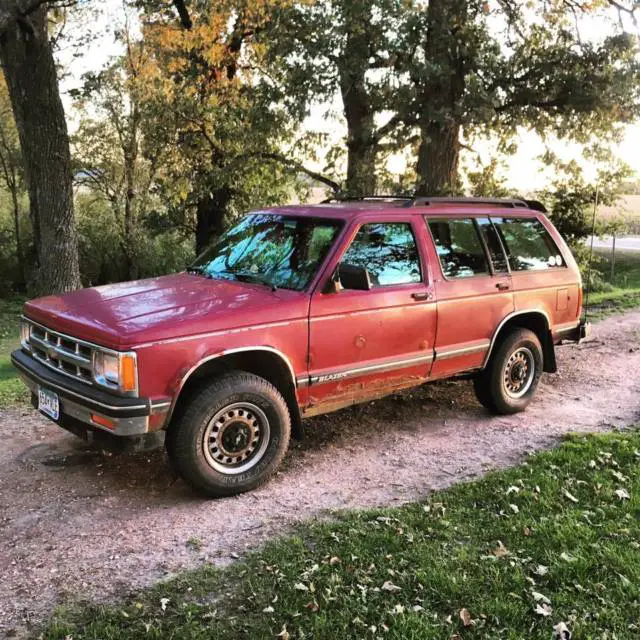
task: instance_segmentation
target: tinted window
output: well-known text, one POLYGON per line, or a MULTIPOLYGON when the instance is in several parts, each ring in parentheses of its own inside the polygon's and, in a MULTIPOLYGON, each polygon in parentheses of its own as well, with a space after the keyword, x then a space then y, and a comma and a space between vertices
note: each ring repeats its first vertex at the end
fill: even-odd
POLYGON ((438 219, 429 221, 429 225, 436 247, 444 275, 449 278, 469 277, 480 274, 488 274, 489 272, 486 256, 474 223, 472 219, 438 219))
POLYGON ((535 219, 495 218, 491 218, 505 246, 512 271, 542 270, 554 267, 566 266, 558 248, 541 222, 535 219))
POLYGON ((342 258, 342 263, 368 268, 373 287, 380 286, 414 283, 421 281, 421 274, 417 246, 410 225, 406 223, 370 223, 362 226, 357 233, 351 245, 342 258))
POLYGON ((263 283, 267 285, 300 290, 308 285, 324 259, 339 230, 339 223, 327 219, 299 218, 260 213, 246 216, 237 224, 222 235, 213 245, 197 258, 191 270, 209 277, 263 283))
POLYGON ((478 218, 477 221, 491 260, 493 267, 495 273, 504 273, 509 271, 506 257, 499 237, 495 228, 489 218, 478 218))

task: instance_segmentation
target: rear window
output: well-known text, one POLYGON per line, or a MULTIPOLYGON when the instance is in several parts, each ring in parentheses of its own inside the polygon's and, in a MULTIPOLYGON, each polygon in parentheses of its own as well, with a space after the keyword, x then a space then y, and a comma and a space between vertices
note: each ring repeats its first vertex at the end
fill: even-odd
POLYGON ((542 223, 536 219, 514 218, 502 218, 490 217, 505 248, 511 271, 535 271, 558 267, 567 267, 557 246, 542 223))

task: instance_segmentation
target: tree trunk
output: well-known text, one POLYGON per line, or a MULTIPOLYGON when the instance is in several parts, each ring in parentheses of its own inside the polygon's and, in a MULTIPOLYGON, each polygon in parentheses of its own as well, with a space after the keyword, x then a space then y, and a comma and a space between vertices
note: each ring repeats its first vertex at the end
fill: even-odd
POLYGON ((137 105, 134 105, 130 123, 130 129, 123 155, 124 164, 125 186, 126 190, 124 208, 124 249, 126 264, 126 270, 129 278, 134 279, 138 277, 138 268, 136 250, 137 239, 136 200, 137 196, 135 176, 138 153, 138 134, 139 114, 137 105))
POLYGON ((460 125, 454 122, 450 123, 431 122, 421 129, 421 138, 418 152, 417 169, 418 180, 416 188, 416 195, 451 195, 457 191, 459 179, 458 175, 460 142, 460 125))
POLYGON ((20 141, 29 196, 37 261, 36 287, 40 293, 56 293, 73 290, 81 286, 79 272, 77 242, 73 203, 71 160, 66 122, 60 97, 54 59, 47 32, 47 8, 41 7, 29 15, 28 19, 7 29, 0 40, 0 56, 9 92, 20 141))
POLYGON ((196 255, 202 253, 215 237, 220 235, 224 229, 224 225, 232 195, 231 189, 227 187, 222 187, 213 191, 209 197, 203 198, 197 203, 196 212, 196 255))
POLYGON ((448 195, 458 191, 459 181, 458 176, 461 124, 461 104, 465 88, 465 59, 458 41, 458 33, 463 32, 467 20, 468 0, 430 0, 427 10, 427 22, 426 39, 423 46, 425 58, 431 71, 418 88, 420 139, 418 154, 416 191, 418 195, 448 195))
POLYGON ((347 145, 348 150, 346 192, 350 196, 374 195, 376 187, 375 163, 377 154, 377 141, 375 135, 374 113, 366 87, 365 76, 369 66, 369 52, 370 44, 366 27, 370 19, 371 9, 369 0, 352 0, 343 3, 346 37, 345 47, 339 62, 340 86, 348 132, 347 145))
POLYGON ((20 289, 22 289, 26 283, 25 278, 24 259, 23 255, 20 225, 20 210, 17 191, 17 186, 14 175, 14 180, 10 188, 12 199, 16 246, 16 256, 18 265, 19 283, 17 283, 20 289))

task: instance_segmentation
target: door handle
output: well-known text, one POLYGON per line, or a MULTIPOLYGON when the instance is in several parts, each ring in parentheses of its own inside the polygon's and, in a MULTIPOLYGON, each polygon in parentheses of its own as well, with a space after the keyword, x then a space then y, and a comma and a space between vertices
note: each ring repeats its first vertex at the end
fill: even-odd
POLYGON ((432 298, 432 296, 431 292, 415 292, 411 294, 411 296, 414 300, 421 301, 428 300, 432 298))
POLYGON ((496 288, 500 290, 508 290, 510 287, 508 283, 507 283, 500 282, 496 284, 496 288))

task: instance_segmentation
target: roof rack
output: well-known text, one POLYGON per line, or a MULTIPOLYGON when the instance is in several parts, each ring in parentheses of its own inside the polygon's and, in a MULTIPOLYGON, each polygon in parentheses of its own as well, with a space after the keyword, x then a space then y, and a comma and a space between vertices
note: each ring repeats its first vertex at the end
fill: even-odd
POLYGON ((403 207, 428 206, 434 204, 464 204, 491 205, 503 208, 526 208, 542 212, 547 213, 546 207, 540 201, 517 198, 458 197, 427 196, 399 195, 369 195, 367 196, 337 196, 326 199, 321 203, 326 204, 334 202, 363 202, 368 200, 381 201, 403 201, 403 207))
POLYGON ((521 199, 496 198, 478 197, 433 197, 427 196, 425 197, 415 197, 406 206, 410 207, 419 206, 428 206, 432 204, 485 204, 508 208, 513 208, 520 207, 529 208, 527 202, 521 199))
POLYGON ((366 196, 336 196, 328 198, 322 201, 322 204, 328 204, 334 202, 351 202, 356 201, 379 200, 405 200, 409 201, 415 198, 411 195, 368 195, 366 196))

